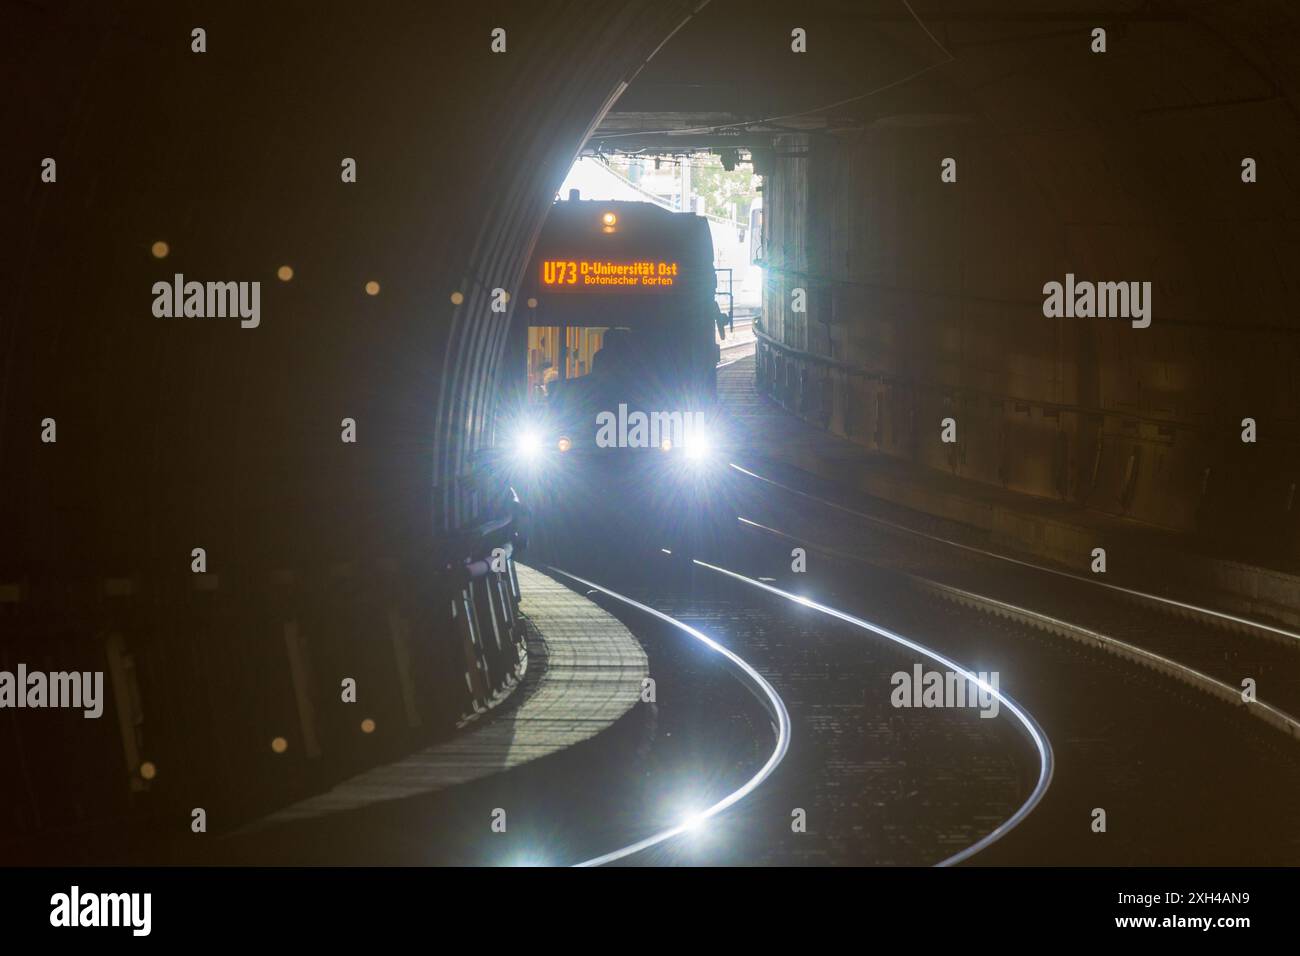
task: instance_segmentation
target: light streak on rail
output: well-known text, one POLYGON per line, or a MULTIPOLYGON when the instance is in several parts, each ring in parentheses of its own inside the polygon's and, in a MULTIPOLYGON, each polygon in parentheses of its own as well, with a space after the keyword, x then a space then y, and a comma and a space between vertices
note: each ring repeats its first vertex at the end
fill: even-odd
POLYGON ((1152 593, 1124 587, 1064 570, 1052 568, 929 533, 857 510, 800 490, 749 470, 735 463, 730 463, 730 467, 747 476, 807 499, 855 516, 872 523, 976 554, 1128 595, 1137 598, 1222 620, 1245 628, 1256 629, 1287 641, 1300 643, 1300 634, 1289 630, 1219 610, 1195 605, 1152 593))
POLYGON ((1044 796, 1050 784, 1054 767, 1052 748, 1045 733, 1033 717, 1014 700, 973 673, 940 653, 893 631, 847 613, 739 573, 696 559, 695 564, 769 593, 817 611, 878 635, 928 657, 946 669, 961 675, 969 681, 992 695, 1020 722, 1039 754, 1040 769, 1036 785, 1028 797, 1010 817, 979 840, 955 854, 937 862, 937 866, 949 866, 962 862, 995 842, 1024 820, 1044 796))
POLYGON ((785 756, 790 743, 790 720, 785 704, 776 690, 757 670, 733 652, 698 630, 654 608, 563 570, 552 567, 548 569, 660 620, 684 632, 727 660, 741 671, 749 688, 775 721, 775 744, 771 754, 761 768, 743 785, 709 807, 693 814, 679 825, 661 830, 637 842, 576 864, 580 867, 599 866, 622 859, 701 827, 705 822, 745 798, 770 776, 785 756))

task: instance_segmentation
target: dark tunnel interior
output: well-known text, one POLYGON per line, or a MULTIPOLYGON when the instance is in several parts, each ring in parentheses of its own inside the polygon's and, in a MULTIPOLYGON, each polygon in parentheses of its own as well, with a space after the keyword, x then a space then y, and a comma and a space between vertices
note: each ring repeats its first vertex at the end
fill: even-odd
POLYGON ((991 531, 1085 572, 1090 546, 1060 522, 1041 532, 1017 514, 1087 515, 1187 556, 1149 571, 1191 589, 1194 556, 1277 570, 1240 584, 1245 608, 1300 624, 1300 376, 1300 7, 1288 0, 819 0, 795 5, 757 0, 307 3, 0 0, 2 291, 0 329, 0 665, 104 670, 108 711, 90 734, 74 719, 0 740, 0 762, 18 769, 0 789, 0 841, 19 861, 120 859, 200 790, 227 820, 247 821, 448 736, 521 680, 518 581, 492 555, 523 553, 526 500, 492 463, 516 366, 511 341, 527 323, 527 269, 552 204, 575 158, 709 152, 750 164, 762 183, 761 258, 766 273, 752 375, 755 392, 802 424, 883 461, 870 489, 923 512, 924 480, 964 482, 972 513, 1010 515, 991 531), (384 689, 370 715, 390 734, 358 743, 325 709, 341 671, 384 689), (259 282, 241 315, 187 317, 181 284, 259 282), (82 857, 69 841, 127 820, 82 857), (1074 313, 1083 283, 1098 285, 1092 312, 1074 313), (804 31, 811 56, 792 49, 792 26, 804 31), (1051 282, 1063 287, 1061 312, 1049 313, 1051 282), (1099 56, 1088 38, 1100 26, 1110 47, 1099 56))

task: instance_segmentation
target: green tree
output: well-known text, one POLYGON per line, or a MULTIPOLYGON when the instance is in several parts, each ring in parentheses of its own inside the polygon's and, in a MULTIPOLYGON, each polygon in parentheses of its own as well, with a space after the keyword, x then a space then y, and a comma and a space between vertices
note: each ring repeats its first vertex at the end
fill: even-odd
POLYGON ((692 158, 691 181, 692 192, 705 198, 705 213, 729 219, 732 215, 731 204, 735 202, 738 216, 743 219, 751 203, 758 195, 758 187, 762 179, 754 175, 749 164, 739 165, 730 173, 724 169, 718 156, 709 154, 698 154, 692 158))

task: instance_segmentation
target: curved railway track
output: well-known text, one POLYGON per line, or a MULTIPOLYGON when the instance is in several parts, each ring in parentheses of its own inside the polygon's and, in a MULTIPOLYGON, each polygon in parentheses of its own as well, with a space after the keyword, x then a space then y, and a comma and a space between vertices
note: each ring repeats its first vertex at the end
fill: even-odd
POLYGON ((571 573, 552 567, 552 571, 663 622, 686 634, 726 660, 739 674, 742 681, 768 712, 773 721, 774 745, 771 754, 757 772, 740 786, 706 808, 675 826, 662 829, 640 840, 576 864, 580 867, 599 866, 629 857, 692 830, 742 800, 772 774, 787 753, 790 737, 790 719, 784 702, 777 692, 761 674, 740 657, 698 630, 654 608, 571 573))
POLYGON ((987 567, 959 567, 950 560, 891 554, 887 557, 864 547, 833 548, 809 538, 741 517, 743 525, 836 557, 874 566, 902 570, 916 586, 934 595, 987 613, 1019 620, 1031 626, 1103 650, 1186 683, 1230 705, 1237 706, 1293 738, 1300 739, 1300 670, 1300 635, 1284 627, 1036 563, 902 524, 791 486, 731 462, 730 467, 746 477, 890 535, 910 537, 980 562, 1007 565, 1047 579, 1033 582, 1035 598, 1029 602, 1012 594, 1024 590, 1024 582, 1009 581, 987 567), (1243 699, 1241 681, 1248 676, 1268 690, 1269 698, 1243 699), (1122 599, 1123 604, 1095 601, 1095 590, 1122 599))
MULTIPOLYGON (((743 800, 771 776, 786 754, 791 742, 791 721, 779 692, 751 664, 692 626, 656 608, 570 572, 553 567, 549 570, 674 628, 724 657, 771 716, 774 744, 770 757, 745 783, 686 820, 598 856, 579 862, 578 866, 597 866, 624 860, 701 827, 707 821, 743 800)), ((1033 788, 1011 813, 975 840, 937 861, 935 865, 948 866, 967 860, 1007 834, 1030 814, 1046 792, 1052 778, 1052 751, 1045 733, 1023 707, 999 690, 982 685, 1011 714, 1033 746, 1039 762, 1033 788)), ((810 609, 921 655, 977 684, 980 680, 972 671, 917 641, 843 611, 801 597, 735 571, 697 560, 697 566, 765 593, 797 607, 810 609)))

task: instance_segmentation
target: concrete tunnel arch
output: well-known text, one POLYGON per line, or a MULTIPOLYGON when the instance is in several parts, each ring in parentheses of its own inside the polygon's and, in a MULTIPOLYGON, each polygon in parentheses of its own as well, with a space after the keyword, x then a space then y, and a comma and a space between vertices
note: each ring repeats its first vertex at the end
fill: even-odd
MULTIPOLYGON (((3 57, 18 68, 4 123, 21 134, 0 162, 15 227, 6 237, 0 404, 1 629, 18 638, 13 653, 51 654, 109 674, 111 717, 70 747, 104 772, 87 779, 37 773, 4 797, 27 828, 78 816, 153 813, 197 789, 244 811, 314 789, 442 730, 498 692, 503 673, 490 648, 463 623, 523 641, 500 583, 466 593, 459 570, 484 547, 469 530, 502 514, 504 489, 484 483, 471 455, 490 441, 500 362, 510 318, 487 308, 492 288, 515 289, 554 193, 592 126, 633 75, 699 4, 565 2, 446 6, 414 3, 279 7, 114 3, 71 8, 4 2, 3 57), (413 726, 395 703, 379 723, 394 730, 392 742, 364 753, 337 736, 323 708, 339 667, 365 671, 375 697, 402 696, 389 642, 395 614, 409 638, 421 721, 413 726), (151 314, 152 284, 180 273, 192 281, 260 281, 260 324, 244 329, 237 318, 158 318, 151 314), (207 574, 191 574, 192 548, 205 549, 207 574), (38 178, 45 156, 57 159, 55 183, 38 178), (343 158, 357 160, 357 182, 340 181, 343 158), (507 52, 491 51, 493 28, 507 29, 507 52), (40 441, 43 419, 56 420, 57 442, 40 441), (356 421, 357 442, 341 441, 342 419, 356 421), (206 52, 192 50, 193 28, 205 29, 206 52)), ((50 743, 30 740, 10 757, 19 763, 50 743)))
MULTIPOLYGON (((843 64, 857 45, 890 65, 864 72, 856 89, 881 91, 819 112, 824 124, 797 131, 768 130, 768 143, 751 142, 764 158, 771 284, 764 314, 774 344, 760 351, 760 386, 806 420, 889 455, 966 479, 1239 548, 1259 547, 1287 562, 1300 552, 1298 386, 1294 371, 1299 343, 1288 254, 1300 199, 1292 172, 1297 151, 1297 12, 1289 5, 1167 3, 1121 10, 1104 3, 1049 9, 1031 3, 948 4, 915 4, 937 42, 895 5, 865 4, 857 21, 814 8, 805 16, 825 60, 843 64), (1040 288, 1070 272, 1082 280, 1147 279, 1154 285, 1155 324, 1140 331, 1114 320, 1046 320, 1040 288), (956 413, 970 441, 941 445, 938 421, 956 413), (1242 417, 1268 422, 1268 445, 1240 441, 1242 417), (805 315, 785 307, 794 286, 806 286, 812 304, 805 315), (1241 162, 1248 155, 1273 174, 1243 184, 1241 162), (1093 54, 1087 41, 1094 26, 1107 27, 1109 50, 1093 54), (942 158, 957 158, 959 183, 940 181, 942 158), (902 87, 884 88, 889 77, 914 76, 902 87), (947 63, 939 41, 956 54, 947 63)), ((621 142, 620 110, 648 109, 633 87, 603 127, 621 142)), ((854 91, 846 86, 807 102, 839 102, 854 91)), ((656 78, 684 64, 660 60, 648 69, 656 78)))
MULTIPOLYGON (((499 511, 501 488, 482 486, 471 453, 488 440, 507 321, 486 308, 490 289, 515 287, 554 190, 583 141, 637 129, 637 119, 712 110, 706 125, 795 113, 881 87, 881 93, 821 112, 822 129, 751 131, 704 145, 812 148, 806 159, 772 158, 765 197, 779 266, 820 276, 812 319, 791 323, 768 301, 769 332, 787 349, 785 390, 761 383, 793 412, 858 441, 874 441, 873 408, 882 408, 881 450, 1029 495, 1059 496, 1042 408, 1105 409, 1114 427, 1097 481, 1090 478, 1095 435, 1082 425, 1068 436, 1069 501, 1163 528, 1271 536, 1292 557, 1300 546, 1300 507, 1284 506, 1300 475, 1294 270, 1300 89, 1300 12, 1285 2, 1044 5, 1040 0, 914 0, 913 8, 957 58, 947 65, 903 6, 891 0, 814 4, 796 11, 817 55, 788 61, 772 84, 769 63, 788 49, 790 8, 762 3, 543 2, 446 9, 418 2, 263 10, 222 5, 109 2, 68 8, 1 0, 3 61, 15 64, 13 93, 1 107, 18 144, 0 152, 7 223, 0 344, 0 627, 96 661, 110 645, 131 657, 142 685, 143 725, 121 726, 137 755, 107 760, 119 730, 85 752, 113 780, 122 812, 184 780, 212 780, 231 767, 267 776, 258 748, 267 723, 299 724, 286 623, 322 663, 355 659, 395 609, 418 637, 450 631, 439 572, 471 555, 456 533, 499 511), (1067 272, 1160 281, 1156 327, 1137 340, 1108 325, 1043 326, 1036 289, 1067 272), (261 280, 263 321, 254 331, 220 320, 152 318, 150 283, 178 271, 198 280, 261 280), (955 463, 907 422, 937 419, 945 392, 972 405, 988 439, 955 463), (1256 413, 1270 441, 1245 450, 1226 427, 1242 405, 1256 413), (959 199, 939 194, 938 158, 959 157, 959 199), (1126 456, 1138 439, 1169 445, 1126 479, 1126 456), (215 591, 195 590, 188 555, 205 546, 215 591), (1260 160, 1261 180, 1243 194, 1236 164, 1244 154, 1260 160), (1111 47, 1101 60, 1086 51, 1093 23, 1107 25, 1111 47), (157 784, 141 783, 138 761, 161 752, 157 784), (37 178, 43 157, 58 158, 57 187, 37 178), (338 162, 358 159, 358 183, 340 185, 338 162), (358 421, 357 445, 338 440, 343 416, 358 421), (491 53, 490 30, 506 27, 508 53, 491 53), (58 420, 58 444, 38 440, 45 417, 58 420), (207 53, 190 52, 193 27, 207 29, 207 53), (205 746, 220 758, 208 766, 188 754, 205 746), (166 260, 149 255, 158 239, 171 244, 166 260)), ((304 789, 341 776, 375 757, 331 747, 328 729, 282 787, 304 789)), ((462 672, 464 660, 429 657, 421 697, 464 704, 438 675, 462 672)), ((53 818, 89 801, 68 779, 53 818)))

